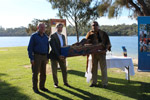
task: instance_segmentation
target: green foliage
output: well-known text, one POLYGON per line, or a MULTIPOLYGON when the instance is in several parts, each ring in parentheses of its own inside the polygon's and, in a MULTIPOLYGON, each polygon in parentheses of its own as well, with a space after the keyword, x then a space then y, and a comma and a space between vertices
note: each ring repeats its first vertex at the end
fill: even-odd
POLYGON ((33 19, 32 21, 28 26, 28 28, 26 28, 26 32, 29 34, 31 34, 37 31, 37 27, 39 22, 41 22, 45 23, 46 29, 45 28, 45 33, 48 35, 50 35, 51 28, 50 27, 50 19, 46 20, 42 19, 44 20, 37 19, 33 19))
MULTIPOLYGON (((130 13, 129 12, 129 16, 133 18, 137 18, 137 16, 150 16, 150 0, 97 0, 96 3, 97 1, 100 2, 98 9, 99 16, 104 16, 108 15, 109 18, 117 17, 121 15, 122 13, 123 8, 127 8, 128 9, 130 13)), ((94 2, 95 2, 95 0, 91 0, 94 2)), ((86 1, 88 0, 83 0, 86 1)))
POLYGON ((26 32, 29 34, 33 34, 31 33, 36 32, 38 23, 39 22, 38 19, 34 19, 33 21, 32 19, 32 23, 28 25, 28 28, 26 28, 26 32))
POLYGON ((99 5, 98 9, 99 15, 100 16, 104 16, 106 14, 107 10, 110 5, 109 2, 104 2, 103 4, 99 5))
POLYGON ((110 18, 115 15, 115 6, 111 6, 109 9, 109 13, 108 18, 110 18))
POLYGON ((26 28, 24 27, 20 27, 16 28, 12 29, 14 28, 6 28, 6 29, 2 27, 0 27, 0 36, 27 36, 28 34, 26 32, 26 28))
MULTIPOLYGON (((107 32, 109 34, 107 35, 114 36, 128 36, 137 35, 138 31, 137 32, 138 26, 136 24, 128 25, 123 24, 121 25, 112 25, 114 26, 108 25, 104 25, 100 26, 100 30, 101 29, 107 32)), ((5 30, 5 29, 1 27, 0 30, 0 36, 26 36, 31 34, 32 33, 28 34, 26 33, 26 29, 28 28, 23 27, 12 29, 13 28, 9 28, 5 30)), ((87 32, 91 30, 91 28, 90 24, 88 25, 87 25, 83 27, 79 30, 79 36, 84 36, 88 33, 87 32)), ((70 25, 66 27, 67 29, 67 35, 70 36, 76 36, 76 31, 74 30, 75 26, 72 26, 70 25)), ((33 30, 31 30, 31 32, 35 32, 37 30, 34 30, 35 27, 36 29, 36 26, 32 25, 31 25, 33 28, 33 30)), ((46 33, 47 33, 51 30, 47 30, 46 33)), ((47 29, 50 29, 48 25, 47 29)))
POLYGON ((125 0, 116 0, 116 5, 120 5, 122 7, 127 4, 127 1, 125 0))
MULTIPOLYGON (((100 26, 100 30, 101 29, 107 32, 109 34, 107 35, 114 36, 128 36, 137 35, 138 31, 137 32, 138 27, 137 24, 127 25, 123 24, 121 25, 112 25, 114 26, 108 25, 104 25, 100 26)), ((26 33, 26 29, 28 28, 23 27, 12 29, 13 28, 9 28, 5 30, 5 29, 1 27, 0 30, 0 36, 25 36, 30 35, 26 33)), ((91 27, 89 23, 88 25, 87 25, 83 27, 79 30, 79 36, 84 36, 88 33, 87 32, 91 30, 91 27)), ((67 35, 70 36, 76 36, 76 31, 74 30, 75 26, 72 26, 70 25, 66 27, 67 29, 67 35)), ((36 28, 36 26, 32 25, 30 26, 32 26, 36 28)), ((47 34, 50 30, 47 30, 49 31, 46 31, 47 34)), ((47 29, 50 29, 48 25, 47 29)), ((34 31, 33 29, 32 32, 35 32, 36 30, 34 31)))
MULTIPOLYGON (((100 26, 100 29, 108 33, 109 36, 128 36, 137 35, 138 33, 138 28, 137 24, 127 25, 123 24, 121 25, 112 25, 114 26, 108 25, 104 25, 100 26)), ((79 35, 81 36, 85 36, 87 32, 91 29, 90 26, 85 26, 87 27, 83 27, 83 29, 79 31, 79 35)), ((67 29, 67 35, 70 36, 75 36, 75 31, 73 31, 74 27, 70 26, 68 26, 67 29)))

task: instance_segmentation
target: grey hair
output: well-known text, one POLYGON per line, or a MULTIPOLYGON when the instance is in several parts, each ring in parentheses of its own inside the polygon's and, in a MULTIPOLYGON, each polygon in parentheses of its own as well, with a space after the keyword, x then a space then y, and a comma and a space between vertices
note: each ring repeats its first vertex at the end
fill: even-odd
POLYGON ((45 23, 43 22, 39 22, 37 26, 38 27, 43 24, 45 25, 45 23))

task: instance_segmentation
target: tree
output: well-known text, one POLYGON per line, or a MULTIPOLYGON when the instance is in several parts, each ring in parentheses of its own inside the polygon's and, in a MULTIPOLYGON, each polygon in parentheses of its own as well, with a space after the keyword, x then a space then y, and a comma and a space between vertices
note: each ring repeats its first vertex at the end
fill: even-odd
POLYGON ((41 20, 39 19, 36 19, 32 20, 32 21, 29 25, 28 23, 28 28, 26 28, 26 32, 29 34, 33 33, 33 32, 37 31, 37 26, 39 22, 41 22, 45 23, 46 27, 45 33, 48 35, 50 35, 51 30, 50 25, 50 19, 44 20, 45 19, 41 20))
POLYGON ((30 34, 36 31, 37 29, 38 21, 39 23, 38 19, 34 19, 34 21, 33 19, 31 24, 28 24, 28 28, 26 28, 26 31, 29 35, 30 34))
POLYGON ((57 15, 61 18, 66 18, 71 25, 74 26, 75 26, 75 30, 77 35, 77 42, 79 42, 79 31, 84 25, 88 24, 88 23, 91 19, 93 20, 97 19, 98 16, 97 9, 99 3, 95 2, 92 2, 92 0, 89 0, 85 2, 82 0, 47 0, 52 4, 52 8, 54 9, 58 9, 58 11, 59 11, 57 15))
POLYGON ((6 29, 0 26, 0 36, 27 36, 26 29, 26 27, 25 27, 21 26, 23 27, 13 28, 6 28, 6 29))
MULTIPOLYGON (((133 18, 137 18, 137 16, 150 16, 150 0, 97 0, 101 3, 100 4, 97 10, 98 10, 99 14, 99 16, 106 16, 106 15, 110 18, 117 17, 121 15, 123 8, 127 8, 130 12, 131 10, 131 13, 129 13, 129 17, 133 18)), ((91 1, 89 0, 82 0, 86 2, 91 1)), ((92 1, 95 2, 95 0, 92 1)))

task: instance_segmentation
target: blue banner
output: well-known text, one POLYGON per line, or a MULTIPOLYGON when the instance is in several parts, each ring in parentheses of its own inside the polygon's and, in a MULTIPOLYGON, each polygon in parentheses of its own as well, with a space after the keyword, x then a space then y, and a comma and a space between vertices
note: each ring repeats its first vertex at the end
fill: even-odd
POLYGON ((146 16, 142 16, 144 17, 138 17, 138 70, 141 71, 150 71, 150 17, 146 16))

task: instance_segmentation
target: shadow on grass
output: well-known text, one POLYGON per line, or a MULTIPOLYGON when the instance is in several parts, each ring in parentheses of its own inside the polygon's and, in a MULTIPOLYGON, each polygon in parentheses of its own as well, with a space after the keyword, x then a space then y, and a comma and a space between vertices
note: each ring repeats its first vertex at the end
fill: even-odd
POLYGON ((141 84, 140 89, 141 93, 139 97, 137 98, 140 100, 150 100, 150 83, 140 82, 139 83, 141 84))
MULTIPOLYGON (((116 92, 116 93, 124 95, 131 98, 142 100, 149 100, 150 96, 150 83, 143 82, 137 81, 133 81, 131 80, 129 84, 128 81, 126 79, 122 79, 110 77, 108 77, 108 80, 109 82, 107 90, 116 92)), ((85 72, 74 70, 68 70, 68 73, 71 74, 83 77, 85 76, 85 72)), ((98 75, 98 80, 102 79, 100 78, 102 77, 98 75)), ((98 81, 99 83, 100 85, 100 81, 98 81)))
MULTIPOLYGON (((116 93, 124 95, 129 97, 132 98, 140 100, 149 100, 150 98, 150 91, 149 86, 150 88, 150 83, 141 82, 135 81, 131 81, 132 84, 128 83, 122 85, 118 85, 111 83, 109 83, 109 85, 107 89, 113 91, 117 92, 116 93)), ((115 78, 114 79, 115 81, 115 78)))
MULTIPOLYGON (((7 100, 5 99, 9 100, 13 100, 11 99, 18 100, 28 100, 31 99, 27 96, 19 92, 20 89, 16 87, 11 86, 11 84, 9 84, 3 80, 0 79, 0 100, 7 100)), ((3 76, 8 76, 5 74, 0 73, 0 77, 3 76)))
POLYGON ((85 72, 83 72, 75 70, 68 70, 67 73, 70 74, 77 75, 78 76, 85 77, 85 72))
MULTIPOLYGON (((73 100, 69 98, 61 95, 60 94, 49 91, 47 93, 54 95, 61 99, 66 100, 73 100)), ((38 94, 50 100, 59 100, 54 98, 53 98, 43 93, 38 94)))
POLYGON ((93 94, 89 92, 79 89, 80 88, 71 87, 71 89, 73 89, 79 92, 79 93, 71 91, 71 90, 63 88, 64 87, 58 87, 61 89, 64 91, 65 91, 75 96, 81 98, 79 99, 88 100, 93 100, 91 99, 96 100, 109 100, 109 99, 96 95, 93 94))
MULTIPOLYGON (((19 100, 28 100, 32 99, 22 93, 19 92, 20 89, 16 87, 11 86, 11 84, 9 84, 6 82, 0 79, 0 100, 7 100, 5 99, 12 100, 12 99, 19 100)), ((49 91, 48 93, 58 97, 59 98, 65 100, 72 100, 71 98, 64 96, 60 94, 49 91)), ((40 93, 39 95, 43 96, 45 99, 54 100, 58 100, 58 99, 51 97, 45 93, 41 92, 40 93)), ((68 92, 69 92, 84 99, 88 98, 87 99, 89 98, 84 96, 83 96, 79 94, 68 90, 68 92)), ((85 91, 81 90, 78 91, 85 93, 84 94, 90 95, 94 97, 95 96, 85 91)), ((3 76, 8 76, 5 74, 0 73, 0 77, 3 76)), ((67 91, 67 89, 60 88, 63 90, 67 91)), ((75 88, 74 88, 74 89, 78 90, 75 88)))
MULTIPOLYGON (((32 99, 30 98, 24 94, 19 92, 20 89, 18 87, 14 87, 10 85, 12 84, 9 84, 3 80, 0 79, 0 100, 28 100, 32 99)), ((67 97, 61 95, 57 93, 51 92, 50 91, 47 93, 51 93, 49 94, 55 95, 61 99, 62 98, 65 100, 72 100, 67 97)), ((58 100, 58 99, 50 97, 50 96, 42 92, 40 92, 39 95, 40 95, 47 99, 52 100, 58 100)), ((3 76, 8 76, 8 75, 1 73, 0 72, 0 77, 3 76)))

